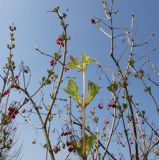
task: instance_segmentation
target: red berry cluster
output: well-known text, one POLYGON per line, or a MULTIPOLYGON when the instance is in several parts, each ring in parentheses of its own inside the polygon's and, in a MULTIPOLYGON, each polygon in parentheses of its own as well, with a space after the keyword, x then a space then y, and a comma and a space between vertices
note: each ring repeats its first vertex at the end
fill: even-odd
POLYGON ((70 152, 74 151, 75 153, 75 150, 71 144, 71 142, 67 141, 66 140, 66 145, 68 148, 69 153, 70 152))
POLYGON ((16 108, 11 106, 11 107, 8 108, 9 113, 8 111, 8 117, 11 118, 15 119, 16 116, 19 112, 16 108))
POLYGON ((62 131, 61 136, 67 136, 72 135, 72 131, 68 130, 70 131, 63 132, 62 131))
POLYGON ((50 62, 50 65, 53 66, 56 64, 56 60, 54 59, 53 58, 50 62))
POLYGON ((8 89, 3 92, 2 97, 3 97, 9 94, 10 92, 10 90, 8 89))
POLYGON ((12 83, 11 88, 19 89, 19 85, 15 84, 13 84, 12 83))
POLYGON ((61 149, 57 146, 54 146, 53 151, 54 153, 58 153, 60 150, 61 149))
POLYGON ((60 46, 64 47, 64 40, 61 36, 56 39, 56 44, 60 45, 60 46))
POLYGON ((110 108, 116 108, 116 104, 114 100, 113 99, 109 102, 108 106, 108 110, 110 108))

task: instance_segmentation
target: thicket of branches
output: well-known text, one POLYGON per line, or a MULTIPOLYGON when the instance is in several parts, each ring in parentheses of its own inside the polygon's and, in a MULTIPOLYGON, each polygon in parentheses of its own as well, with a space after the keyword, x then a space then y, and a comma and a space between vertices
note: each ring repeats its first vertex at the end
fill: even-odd
MULTIPOLYGON (((146 101, 142 97, 144 95, 152 100, 151 107, 156 109, 159 113, 159 108, 156 89, 159 85, 157 79, 159 74, 157 66, 151 63, 150 55, 158 50, 154 48, 141 57, 137 52, 138 48, 150 44, 154 34, 148 35, 144 42, 138 43, 141 40, 135 39, 136 32, 135 23, 135 15, 132 14, 130 27, 126 28, 119 28, 117 24, 114 24, 114 20, 119 11, 114 8, 114 0, 107 1, 103 0, 102 2, 104 17, 99 17, 93 18, 89 21, 110 40, 110 48, 108 53, 103 53, 103 57, 110 58, 113 67, 109 68, 106 64, 101 64, 100 60, 95 57, 91 57, 82 52, 81 59, 76 58, 69 52, 68 44, 71 39, 68 33, 68 25, 66 21, 67 15, 61 12, 60 7, 56 7, 50 11, 58 16, 63 31, 56 40, 56 44, 59 45, 59 50, 52 55, 45 53, 39 48, 35 48, 35 51, 43 56, 50 57, 50 68, 46 69, 47 73, 40 79, 39 86, 35 91, 28 90, 31 83, 31 69, 22 63, 20 69, 17 68, 14 61, 13 50, 15 47, 15 37, 14 32, 17 28, 13 25, 10 26, 10 42, 7 46, 9 50, 8 60, 1 76, 1 92, 0 99, 1 109, 0 156, 6 157, 13 143, 15 127, 13 127, 15 116, 21 116, 26 121, 32 125, 36 132, 42 131, 45 142, 42 146, 46 155, 46 159, 52 159, 50 160, 61 159, 61 154, 66 157, 62 159, 76 159, 85 159, 100 160, 108 159, 119 160, 129 159, 134 160, 139 160, 158 159, 159 155, 159 134, 157 121, 152 122, 151 115, 143 105, 146 101), (94 82, 92 77, 88 77, 89 81, 86 80, 87 72, 87 68, 91 67, 92 63, 96 64, 96 68, 100 74, 99 82, 94 82), (138 97, 134 93, 134 85, 140 86, 141 97, 138 97), (16 92, 18 96, 17 100, 12 100, 12 92, 16 92), (38 125, 31 123, 35 116, 39 121, 38 125), (100 103, 95 106, 94 98, 100 99, 100 103), (103 97, 99 97, 99 92, 104 90, 103 97), (54 128, 55 123, 59 123, 59 128, 54 128), (76 79, 73 70, 77 71, 76 79), (122 46, 119 49, 115 46, 122 46), (102 117, 106 117, 104 121, 102 117)), ((35 138, 31 144, 38 143, 35 138)))

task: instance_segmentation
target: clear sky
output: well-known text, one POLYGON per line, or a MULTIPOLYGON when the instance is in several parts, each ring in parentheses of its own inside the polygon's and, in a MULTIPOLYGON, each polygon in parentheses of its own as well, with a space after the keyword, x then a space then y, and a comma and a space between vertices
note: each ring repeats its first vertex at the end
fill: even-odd
MULTIPOLYGON (((79 57, 82 50, 92 57, 98 57, 101 62, 110 65, 110 62, 107 60, 105 55, 109 48, 109 44, 108 40, 95 26, 91 25, 90 20, 93 17, 98 17, 102 18, 103 14, 100 0, 0 0, 0 68, 4 64, 8 51, 5 47, 9 41, 9 31, 8 27, 12 22, 17 26, 16 37, 16 49, 14 50, 15 60, 18 64, 23 60, 26 65, 31 66, 33 82, 37 82, 42 77, 46 67, 48 67, 50 59, 41 56, 37 54, 35 54, 34 47, 37 46, 42 50, 49 54, 54 53, 58 48, 55 42, 57 37, 61 34, 61 29, 56 17, 54 14, 45 12, 59 5, 62 11, 69 9, 67 20, 69 24, 69 33, 71 37, 69 44, 69 52, 79 57)), ((131 20, 131 13, 134 12, 136 16, 136 20, 137 32, 141 35, 138 37, 142 40, 150 33, 154 32, 157 36, 150 46, 155 47, 159 46, 159 8, 158 10, 159 0, 116 0, 116 7, 120 11, 115 20, 116 24, 120 27, 129 27, 131 20)), ((19 141, 23 143, 23 156, 22 160, 43 160, 44 154, 37 145, 32 145, 31 142, 34 137, 35 133, 31 131, 31 127, 22 127, 23 123, 18 126, 24 130, 18 130, 19 141)), ((157 63, 159 59, 159 56, 152 56, 152 62, 157 63)), ((143 55, 147 48, 147 47, 139 54, 143 55)), ((37 83, 33 83, 33 88, 39 84, 37 83)))

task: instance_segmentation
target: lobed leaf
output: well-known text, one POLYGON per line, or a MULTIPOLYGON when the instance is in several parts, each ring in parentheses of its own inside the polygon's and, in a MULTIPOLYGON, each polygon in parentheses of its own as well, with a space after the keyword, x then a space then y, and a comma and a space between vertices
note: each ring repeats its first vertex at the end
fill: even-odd
POLYGON ((89 81, 88 84, 88 95, 85 101, 85 105, 87 106, 94 98, 98 92, 99 92, 100 88, 98 85, 93 82, 89 81))
POLYGON ((80 63, 79 63, 77 58, 74 58, 71 54, 70 57, 70 62, 67 64, 70 69, 80 68, 79 69, 81 68, 80 63))
POLYGON ((72 98, 80 105, 82 105, 82 101, 79 94, 78 90, 78 86, 77 85, 74 81, 75 80, 70 79, 72 80, 69 80, 68 86, 63 90, 71 96, 71 98, 72 98))
MULTIPOLYGON (((93 145, 96 138, 97 137, 93 134, 89 136, 87 134, 85 137, 85 143, 86 147, 85 145, 86 151, 86 155, 88 156, 89 155, 93 145)), ((82 157, 83 157, 83 148, 82 143, 83 139, 82 137, 80 141, 76 141, 74 140, 70 142, 73 147, 78 154, 82 157)))
POLYGON ((91 64, 91 63, 95 61, 94 59, 88 56, 86 56, 83 52, 82 55, 82 69, 87 69, 85 68, 91 64))

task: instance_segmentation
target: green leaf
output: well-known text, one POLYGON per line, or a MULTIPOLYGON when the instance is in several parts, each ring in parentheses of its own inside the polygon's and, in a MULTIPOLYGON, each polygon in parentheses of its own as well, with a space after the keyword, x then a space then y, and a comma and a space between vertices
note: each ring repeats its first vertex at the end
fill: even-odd
POLYGON ((49 79, 47 79, 46 82, 46 84, 51 84, 51 80, 49 79))
POLYGON ((70 79, 72 80, 69 80, 68 86, 63 90, 71 96, 71 98, 72 98, 80 105, 82 105, 82 101, 78 92, 78 87, 74 81, 75 80, 70 79))
POLYGON ((144 75, 144 71, 143 70, 139 70, 135 75, 135 78, 141 79, 144 75))
POLYGON ((142 113, 142 117, 145 117, 145 111, 143 109, 142 113))
POLYGON ((89 155, 90 152, 94 143, 96 137, 93 133, 91 136, 87 136, 85 137, 86 143, 86 155, 89 155))
POLYGON ((123 109, 126 110, 127 108, 127 104, 125 103, 123 103, 123 109))
POLYGON ((133 60, 132 56, 128 62, 130 66, 134 66, 134 58, 133 60))
MULTIPOLYGON (((87 134, 85 137, 85 143, 86 147, 85 145, 86 151, 86 155, 88 156, 91 150, 93 145, 96 138, 97 137, 93 134, 89 136, 87 134)), ((81 142, 77 141, 74 140, 70 142, 73 147, 78 154, 82 157, 83 157, 83 145, 82 147, 83 136, 80 141, 81 142)))
POLYGON ((54 8, 53 7, 52 12, 58 13, 58 11, 60 7, 58 6, 54 8))
POLYGON ((88 56, 86 56, 83 52, 82 55, 82 69, 87 69, 85 68, 91 64, 91 63, 95 61, 94 59, 88 56))
POLYGON ((116 81, 112 83, 107 87, 108 90, 112 92, 116 92, 118 88, 118 83, 116 81))
POLYGON ((81 68, 79 61, 78 63, 78 59, 74 58, 71 54, 70 57, 70 62, 67 64, 70 69, 80 68, 79 69, 81 68))
POLYGON ((82 149, 82 145, 81 142, 75 140, 71 140, 73 141, 70 141, 70 143, 78 154, 82 157, 83 157, 82 149))
POLYGON ((144 90, 146 92, 151 93, 151 87, 147 86, 144 90))
POLYGON ((98 92, 99 92, 100 88, 98 85, 93 82, 89 81, 88 84, 88 95, 85 101, 85 105, 87 106, 94 98, 98 92))

